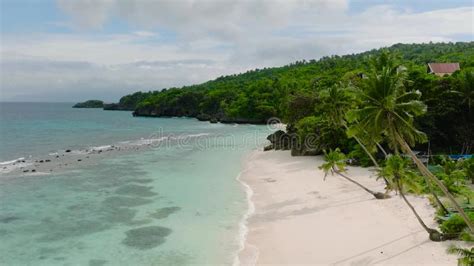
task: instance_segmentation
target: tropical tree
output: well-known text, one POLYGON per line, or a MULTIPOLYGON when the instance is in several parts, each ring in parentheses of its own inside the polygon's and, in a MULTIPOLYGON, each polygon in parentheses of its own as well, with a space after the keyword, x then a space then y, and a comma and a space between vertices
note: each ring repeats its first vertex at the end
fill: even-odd
MULTIPOLYGON (((327 114, 330 121, 332 121, 334 127, 344 127, 347 132, 349 129, 345 117, 347 112, 352 109, 355 100, 350 94, 350 88, 345 88, 342 84, 338 84, 330 87, 321 93, 322 99, 321 108, 323 112, 327 114)), ((369 157, 375 167, 379 168, 380 167, 377 161, 374 157, 371 151, 368 150, 371 148, 364 144, 362 138, 355 134, 350 135, 350 137, 354 138, 359 145, 369 157)), ((377 142, 378 141, 371 141, 365 141, 365 143, 371 143, 376 145, 386 154, 382 147, 377 142)), ((366 132, 357 132, 361 135, 366 132)), ((385 180, 386 185, 389 185, 387 181, 385 180)), ((366 137, 367 139, 367 134, 364 134, 366 137)))
MULTIPOLYGON (((468 225, 471 231, 474 231, 474 226, 463 210, 442 182, 434 175, 429 170, 416 156, 413 152, 410 147, 419 142, 426 142, 427 138, 424 133, 416 129, 413 122, 415 116, 423 114, 426 110, 426 106, 423 102, 419 101, 420 93, 417 91, 407 91, 405 88, 405 71, 401 68, 393 63, 393 60, 386 60, 385 66, 381 67, 380 64, 374 64, 372 71, 368 74, 368 78, 361 82, 357 89, 357 94, 362 102, 361 107, 348 113, 348 119, 356 123, 350 130, 357 134, 357 132, 366 131, 375 136, 384 136, 390 146, 397 153, 401 151, 410 156, 424 177, 429 188, 431 188, 430 181, 434 182, 446 196, 468 225)), ((430 190, 439 204, 442 205, 440 201, 432 189, 430 190)), ((382 57, 387 57, 387 55, 382 55, 382 57)))
POLYGON ((338 175, 355 184, 367 192, 373 195, 377 199, 386 199, 387 195, 379 192, 375 192, 371 190, 344 174, 346 171, 346 158, 345 154, 341 152, 339 148, 334 149, 336 150, 330 150, 329 152, 325 152, 325 158, 324 156, 326 162, 319 167, 319 169, 323 170, 325 174, 324 178, 325 180, 329 173, 334 174, 338 174, 338 175))
POLYGON ((472 70, 466 70, 461 77, 458 88, 456 91, 458 93, 462 96, 463 101, 462 103, 467 105, 469 114, 470 114, 472 108, 474 104, 474 71, 472 70))
POLYGON ((452 254, 456 254, 461 257, 459 258, 458 259, 458 265, 461 266, 470 266, 474 265, 474 247, 469 248, 471 249, 466 248, 462 248, 453 245, 448 248, 448 253, 452 254))
POLYGON ((414 192, 420 191, 420 185, 415 181, 417 178, 417 174, 409 168, 409 162, 405 159, 397 155, 391 155, 386 159, 386 163, 384 167, 380 169, 378 175, 386 178, 391 184, 391 188, 398 192, 398 193, 402 198, 414 214, 421 225, 427 232, 429 234, 429 238, 434 241, 442 241, 442 234, 436 230, 428 227, 416 211, 412 204, 408 200, 405 195, 405 190, 409 189, 414 192))

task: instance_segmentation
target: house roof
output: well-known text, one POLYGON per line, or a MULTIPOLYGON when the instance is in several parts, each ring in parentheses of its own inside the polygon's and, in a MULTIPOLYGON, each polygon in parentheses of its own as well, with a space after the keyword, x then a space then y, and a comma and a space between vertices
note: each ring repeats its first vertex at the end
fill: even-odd
POLYGON ((458 70, 460 70, 460 66, 459 63, 428 63, 429 68, 431 72, 436 73, 452 73, 458 70))

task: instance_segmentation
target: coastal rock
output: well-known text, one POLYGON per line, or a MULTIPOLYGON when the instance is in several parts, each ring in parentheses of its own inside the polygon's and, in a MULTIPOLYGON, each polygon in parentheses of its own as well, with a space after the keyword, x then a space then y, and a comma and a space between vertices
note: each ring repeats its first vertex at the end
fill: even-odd
POLYGON ((210 123, 218 123, 218 120, 215 118, 211 118, 210 121, 210 123))
POLYGON ((287 150, 291 149, 292 145, 292 143, 295 143, 294 138, 297 135, 289 134, 288 134, 282 130, 279 130, 270 135, 266 137, 272 144, 273 148, 276 150, 287 150))
POLYGON ((166 241, 166 237, 171 234, 172 230, 168 228, 159 226, 150 226, 134 229, 129 230, 125 232, 126 236, 122 243, 128 246, 141 250, 145 250, 153 248, 158 246, 162 244, 166 241))
POLYGON ((267 151, 275 149, 274 148, 273 144, 269 144, 271 145, 268 145, 264 147, 264 151, 267 151))
POLYGON ((209 121, 211 120, 211 116, 210 115, 201 113, 202 114, 198 114, 196 117, 196 119, 198 119, 200 121, 209 121))
POLYGON ((114 111, 133 111, 134 109, 134 107, 126 106, 124 106, 118 103, 110 103, 108 104, 104 104, 103 106, 103 110, 114 111))
POLYGON ((245 118, 235 117, 237 118, 223 117, 219 119, 219 122, 227 124, 265 124, 267 120, 263 119, 245 118))
POLYGON ((313 156, 320 155, 322 150, 310 148, 304 147, 300 147, 296 146, 291 148, 291 155, 294 156, 313 156))

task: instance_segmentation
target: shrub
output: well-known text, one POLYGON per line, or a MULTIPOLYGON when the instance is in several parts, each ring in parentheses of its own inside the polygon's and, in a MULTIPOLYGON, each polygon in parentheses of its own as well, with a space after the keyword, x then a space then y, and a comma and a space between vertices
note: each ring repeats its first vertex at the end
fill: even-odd
MULTIPOLYGON (((449 237, 452 236, 458 236, 467 226, 460 215, 456 214, 454 214, 447 220, 443 222, 440 226, 441 231, 449 237)), ((470 220, 474 220, 474 212, 468 212, 467 214, 470 220)))
POLYGON ((352 152, 351 150, 347 157, 351 158, 356 159, 358 165, 365 167, 373 166, 373 162, 372 161, 365 151, 362 148, 359 144, 358 144, 354 146, 352 152))

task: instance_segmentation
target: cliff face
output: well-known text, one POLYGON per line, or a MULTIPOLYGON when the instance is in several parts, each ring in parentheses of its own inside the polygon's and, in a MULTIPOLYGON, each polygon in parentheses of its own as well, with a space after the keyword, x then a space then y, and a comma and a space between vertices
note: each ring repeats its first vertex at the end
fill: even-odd
POLYGON ((103 107, 104 110, 121 111, 133 111, 134 109, 134 107, 126 106, 122 105, 119 103, 111 103, 109 104, 104 104, 103 107))
POLYGON ((198 119, 200 121, 210 121, 211 123, 215 123, 219 122, 224 123, 250 124, 265 124, 267 119, 240 118, 242 117, 230 117, 226 116, 223 112, 219 112, 212 114, 197 113, 194 111, 189 110, 185 110, 178 108, 172 108, 162 109, 154 107, 153 108, 147 107, 149 108, 138 108, 133 112, 133 116, 154 117, 189 117, 198 119))
POLYGON ((145 98, 153 94, 153 92, 137 92, 132 94, 124 96, 120 99, 118 103, 116 103, 104 104, 104 110, 109 110, 128 111, 134 111, 136 108, 139 102, 143 101, 145 98))
POLYGON ((103 101, 99 100, 89 100, 84 102, 78 103, 77 102, 74 106, 73 104, 73 108, 103 108, 104 104, 103 101))

